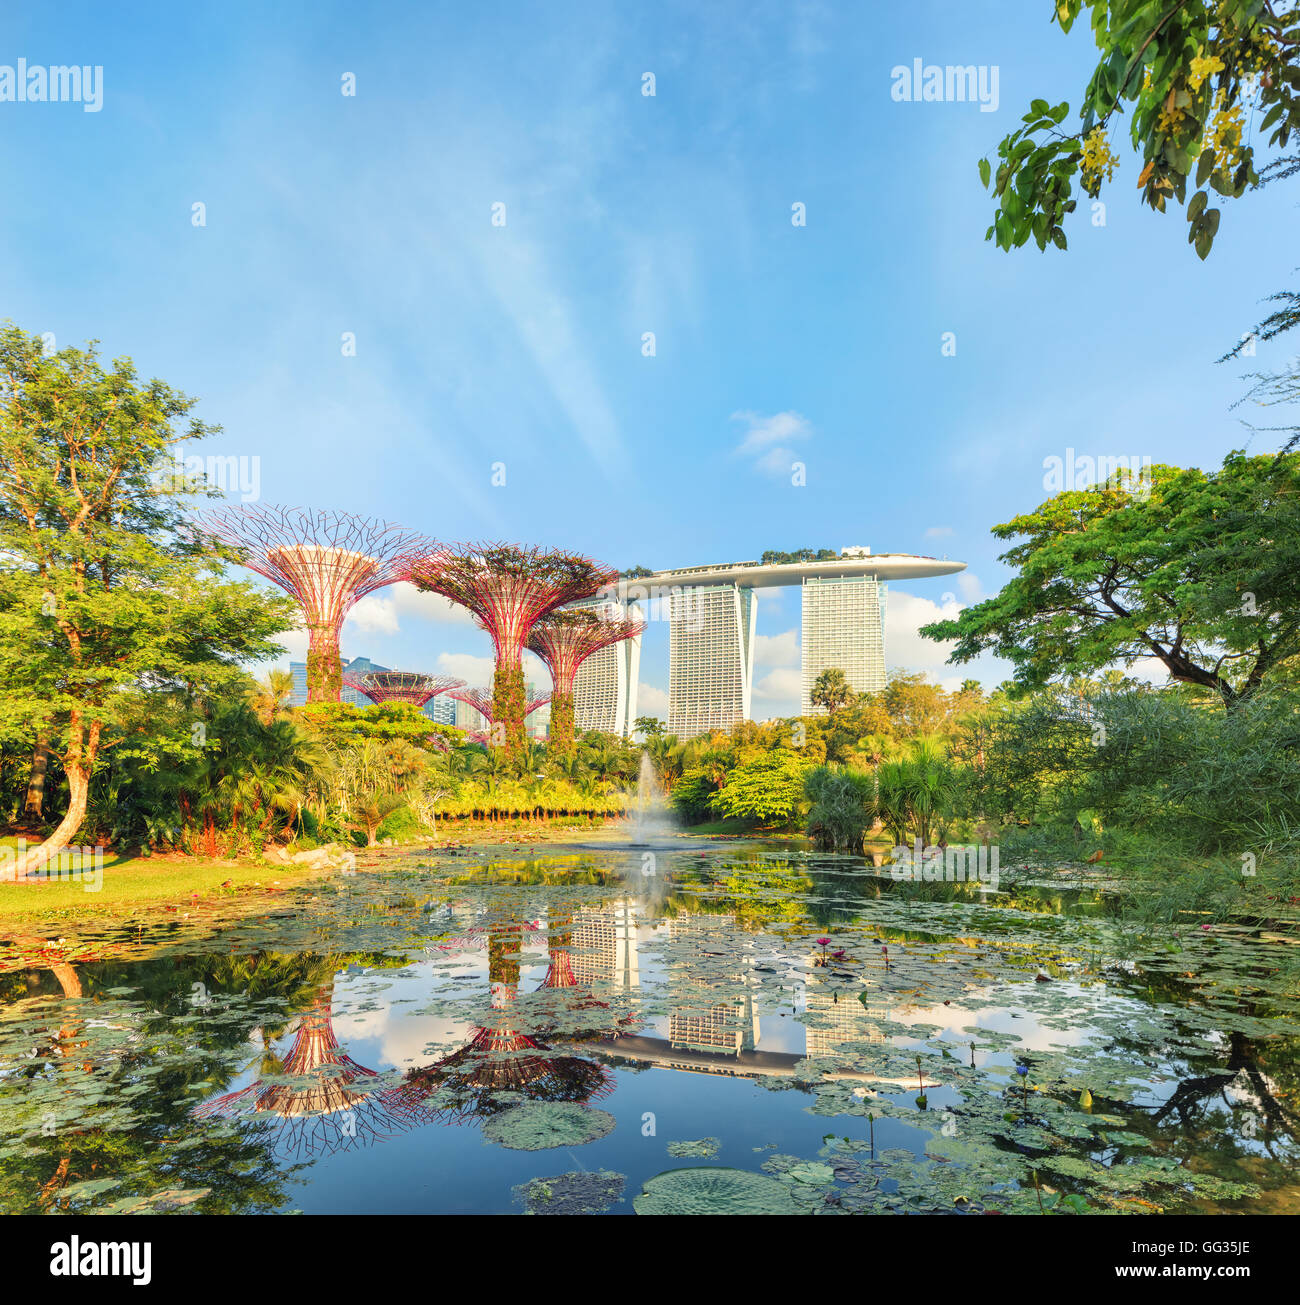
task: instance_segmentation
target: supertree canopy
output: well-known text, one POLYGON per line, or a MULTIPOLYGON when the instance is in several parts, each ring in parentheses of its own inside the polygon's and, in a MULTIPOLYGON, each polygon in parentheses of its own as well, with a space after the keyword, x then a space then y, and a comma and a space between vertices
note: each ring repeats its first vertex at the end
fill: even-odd
POLYGON ((453 547, 424 559, 412 568, 411 578, 420 588, 443 595, 471 611, 493 640, 496 657, 493 690, 493 718, 505 726, 505 744, 509 753, 518 753, 525 741, 524 718, 526 712, 522 653, 537 622, 561 606, 594 596, 617 580, 617 571, 582 556, 556 551, 501 544, 479 544, 453 547))
POLYGON ((307 664, 308 701, 339 701, 342 678, 338 636, 344 619, 356 600, 381 587, 408 578, 414 562, 432 563, 438 555, 438 545, 426 536, 383 522, 342 513, 258 504, 218 509, 203 516, 200 527, 241 552, 242 563, 277 584, 300 603, 309 636, 307 664))
POLYGON ((642 618, 603 615, 590 608, 553 611, 534 625, 526 647, 539 656, 550 672, 553 680, 552 705, 548 747, 553 754, 571 754, 574 749, 574 683, 577 671, 583 662, 600 649, 640 634, 643 628, 642 618))
POLYGON ((356 674, 346 673, 342 675, 342 684, 363 694, 375 703, 391 701, 409 702, 421 708, 436 695, 465 687, 465 681, 451 676, 435 676, 416 672, 382 671, 356 674))

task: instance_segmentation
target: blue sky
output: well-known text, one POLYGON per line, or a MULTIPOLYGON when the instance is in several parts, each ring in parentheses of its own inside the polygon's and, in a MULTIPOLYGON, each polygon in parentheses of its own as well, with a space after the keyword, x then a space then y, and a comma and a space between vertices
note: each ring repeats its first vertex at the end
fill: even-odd
MULTIPOLYGON (((1084 30, 1064 39, 1042 3, 760 4, 164 5, 34 7, 0 17, 0 63, 103 65, 103 105, 0 103, 0 162, 11 185, 0 215, 0 314, 67 345, 91 338, 202 400, 198 413, 224 430, 204 451, 258 457, 262 498, 388 517, 445 539, 509 538, 579 549, 616 564, 658 567, 755 558, 765 549, 851 545, 959 557, 970 564, 962 577, 891 587, 887 661, 947 678, 968 675, 914 635, 921 622, 997 589, 1007 577, 988 527, 1043 501, 1043 458, 1067 449, 1208 466, 1250 438, 1231 406, 1246 368, 1213 365, 1291 270, 1273 251, 1296 215, 1279 193, 1229 206, 1211 259, 1201 264, 1185 243, 1183 221, 1138 206, 1136 162, 1125 145, 1102 227, 1076 213, 1067 254, 1001 253, 982 239, 992 210, 975 168, 1036 96, 1077 101, 1094 53, 1084 30), (915 60, 998 67, 999 104, 895 102, 890 70, 915 60), (792 460, 806 464, 806 485, 791 485, 792 460), (956 356, 942 356, 942 333, 956 333, 956 356)), ((344 630, 344 651, 400 668, 487 673, 486 637, 432 600, 393 589, 367 601, 344 630)), ((787 714, 797 704, 798 592, 767 591, 760 608, 756 716, 787 714)), ((642 709, 665 713, 667 627, 653 627, 645 640, 642 709)), ((994 684, 1006 670, 989 661, 974 672, 994 684)))

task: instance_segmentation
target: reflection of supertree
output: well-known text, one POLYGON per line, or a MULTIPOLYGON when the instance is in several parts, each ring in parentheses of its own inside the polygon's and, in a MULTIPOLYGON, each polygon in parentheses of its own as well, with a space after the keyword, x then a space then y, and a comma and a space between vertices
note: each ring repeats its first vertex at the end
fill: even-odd
POLYGON ((436 695, 464 687, 465 681, 451 676, 436 676, 415 672, 393 671, 382 671, 356 674, 343 673, 342 684, 363 694, 376 704, 391 701, 409 702, 422 709, 436 695))
POLYGON ((578 555, 495 543, 452 548, 415 565, 410 576, 420 588, 441 594, 471 611, 493 640, 496 657, 493 689, 494 719, 504 724, 506 749, 512 754, 520 752, 525 742, 524 722, 525 710, 522 653, 537 621, 566 604, 593 596, 618 579, 616 571, 578 555))
POLYGON ((644 624, 639 617, 622 618, 602 615, 591 609, 556 610, 536 623, 526 646, 543 660, 553 678, 552 709, 547 746, 553 754, 569 754, 574 750, 574 682, 578 669, 585 660, 600 649, 640 634, 644 624))
POLYGON ((300 603, 309 636, 307 665, 308 701, 338 701, 342 672, 338 646, 340 629, 348 611, 359 598, 379 588, 409 577, 411 565, 419 558, 429 565, 439 546, 427 537, 391 524, 341 513, 266 505, 244 505, 216 510, 204 516, 201 528, 242 552, 242 563, 277 584, 300 603))
POLYGON ((194 1113, 201 1117, 219 1115, 242 1117, 251 1113, 276 1132, 276 1150, 296 1158, 363 1146, 426 1121, 399 1089, 366 1090, 367 1081, 376 1077, 376 1072, 356 1063, 341 1050, 332 1028, 329 990, 321 990, 311 1009, 301 1016, 283 1072, 308 1081, 300 1084, 256 1082, 241 1090, 228 1093, 202 1105, 194 1113))
MULTIPOLYGON (((498 722, 495 712, 494 699, 486 688, 457 688, 449 691, 448 696, 469 705, 481 715, 490 727, 498 722)), ((525 717, 551 700, 550 692, 525 698, 524 713, 525 717)), ((491 743, 491 730, 487 731, 467 730, 466 735, 472 742, 486 744, 491 743)))
POLYGON ((520 945, 524 926, 515 923, 492 926, 488 941, 491 1017, 475 1028, 467 1044, 433 1064, 410 1072, 400 1091, 405 1109, 430 1113, 455 1122, 496 1113, 523 1099, 533 1101, 584 1102, 612 1091, 613 1082, 606 1068, 584 1058, 556 1053, 537 1037, 523 1031, 515 1005, 520 975, 520 945))

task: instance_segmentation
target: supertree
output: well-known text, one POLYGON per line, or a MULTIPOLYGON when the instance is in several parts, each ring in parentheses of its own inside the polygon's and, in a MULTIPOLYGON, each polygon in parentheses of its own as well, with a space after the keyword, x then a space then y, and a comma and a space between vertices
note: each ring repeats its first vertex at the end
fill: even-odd
POLYGON ((601 649, 641 634, 644 622, 637 616, 622 617, 603 615, 589 608, 555 610, 535 624, 527 643, 528 649, 538 655, 551 673, 553 684, 548 749, 554 755, 571 755, 574 750, 575 725, 574 714, 574 683, 577 671, 586 659, 601 649))
POLYGON ((493 640, 496 658, 493 686, 493 719, 504 725, 507 753, 518 755, 525 743, 524 717, 526 713, 522 653, 537 622, 561 606, 596 595, 617 580, 617 571, 584 557, 558 551, 491 543, 451 547, 414 565, 410 578, 420 588, 441 594, 471 611, 493 640))
POLYGON ((555 1050, 526 1028, 516 1009, 520 971, 520 949, 525 925, 495 922, 488 932, 488 974, 491 994, 489 1010, 476 1023, 466 1044, 434 1063, 409 1072, 398 1094, 406 1112, 432 1114, 451 1122, 492 1115, 522 1100, 584 1102, 612 1091, 614 1084, 607 1070, 593 1061, 555 1050))
MULTIPOLYGON (((475 709, 491 727, 497 724, 499 719, 495 714, 495 704, 493 696, 486 688, 464 688, 450 690, 447 696, 465 703, 475 709)), ((550 692, 527 697, 524 701, 524 717, 553 700, 550 692)), ((491 732, 466 730, 467 737, 474 743, 491 744, 491 732)))
POLYGON ((375 703, 398 701, 411 703, 420 708, 437 695, 465 687, 465 681, 451 676, 434 676, 416 672, 383 671, 354 674, 346 672, 342 675, 342 684, 363 694, 375 703))
POLYGON ((275 1151, 295 1159, 365 1145, 429 1121, 401 1084, 377 1091, 369 1082, 377 1073, 353 1061, 340 1048, 332 1027, 331 995, 327 987, 319 992, 311 1009, 302 1015, 281 1074, 270 1082, 256 1081, 246 1088, 220 1096, 194 1110, 197 1117, 221 1116, 238 1118, 251 1115, 273 1135, 275 1151), (298 1079, 286 1083, 285 1076, 298 1079))
POLYGON ((438 556, 438 545, 428 537, 388 523, 343 513, 268 505, 242 505, 212 511, 200 519, 201 528, 240 551, 243 564, 277 584, 300 603, 309 636, 307 663, 308 701, 339 701, 342 673, 339 645, 340 628, 349 610, 359 598, 382 587, 409 578, 411 566, 418 560, 429 566, 438 556))

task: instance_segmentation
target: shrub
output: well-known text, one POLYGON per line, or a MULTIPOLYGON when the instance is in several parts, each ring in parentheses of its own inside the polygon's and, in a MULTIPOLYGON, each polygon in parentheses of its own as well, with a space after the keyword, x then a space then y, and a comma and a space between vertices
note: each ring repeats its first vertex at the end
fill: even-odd
POLYGON ((805 778, 804 793, 810 805, 807 818, 807 833, 819 849, 832 851, 862 852, 866 833, 872 822, 874 807, 874 782, 871 774, 843 766, 823 765, 812 769, 805 778))

